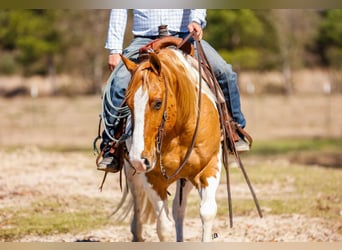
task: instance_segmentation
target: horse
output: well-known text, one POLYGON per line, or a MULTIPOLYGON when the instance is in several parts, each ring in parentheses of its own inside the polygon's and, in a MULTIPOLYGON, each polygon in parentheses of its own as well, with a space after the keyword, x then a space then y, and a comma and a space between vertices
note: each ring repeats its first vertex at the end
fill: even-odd
POLYGON ((217 211, 217 205, 215 196, 220 180, 220 175, 222 167, 222 137, 216 98, 206 83, 205 77, 200 77, 197 61, 191 56, 176 48, 167 47, 162 49, 157 53, 151 52, 148 58, 138 64, 123 56, 122 61, 132 76, 126 92, 126 103, 131 112, 132 136, 126 143, 129 154, 124 166, 127 182, 134 201, 134 215, 131 224, 131 231, 133 235, 133 241, 143 241, 142 233, 143 221, 142 216, 145 208, 152 207, 157 221, 156 226, 159 241, 174 241, 176 233, 176 241, 184 241, 183 232, 183 225, 186 209, 188 196, 193 187, 197 189, 200 199, 200 207, 199 211, 202 224, 202 242, 211 241, 213 224, 217 211), (176 191, 172 206, 172 219, 169 213, 168 204, 168 187, 176 181, 176 191), (144 199, 148 197, 148 202, 144 199))

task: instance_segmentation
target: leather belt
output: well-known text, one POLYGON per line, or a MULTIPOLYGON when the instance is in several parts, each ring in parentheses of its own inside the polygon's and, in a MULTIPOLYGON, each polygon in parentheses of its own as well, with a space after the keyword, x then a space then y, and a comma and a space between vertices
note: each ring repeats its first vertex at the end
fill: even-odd
MULTIPOLYGON (((169 34, 171 36, 179 37, 183 38, 189 34, 188 32, 175 32, 177 33, 169 34)), ((134 38, 147 38, 153 40, 160 38, 160 36, 159 35, 153 36, 147 36, 139 35, 135 35, 134 38)))

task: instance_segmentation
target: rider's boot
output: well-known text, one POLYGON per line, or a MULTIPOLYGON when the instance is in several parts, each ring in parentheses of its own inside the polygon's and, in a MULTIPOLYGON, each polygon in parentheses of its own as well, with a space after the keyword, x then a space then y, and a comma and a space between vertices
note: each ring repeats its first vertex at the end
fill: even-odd
POLYGON ((123 167, 124 155, 125 148, 124 144, 120 139, 124 132, 126 125, 126 119, 121 119, 112 131, 115 137, 118 141, 116 142, 112 141, 108 136, 104 130, 102 136, 102 142, 100 146, 101 153, 100 154, 97 161, 97 169, 103 171, 115 173, 120 171, 123 167))
POLYGON ((230 116, 226 103, 225 103, 220 107, 222 107, 224 119, 226 122, 225 127, 226 125, 226 133, 228 141, 230 145, 230 151, 234 153, 233 147, 230 142, 234 143, 234 147, 237 152, 245 152, 250 150, 251 142, 252 144, 252 139, 243 129, 240 125, 233 121, 233 120, 230 116))
POLYGON ((237 133, 238 137, 234 140, 235 146, 237 152, 245 152, 250 150, 250 143, 252 142, 248 142, 246 139, 246 137, 239 133, 237 133))
POLYGON ((102 150, 102 159, 97 164, 97 169, 103 171, 115 173, 120 171, 121 170, 121 166, 119 156, 118 158, 119 154, 114 153, 114 148, 108 143, 104 143, 104 145, 106 145, 102 150))

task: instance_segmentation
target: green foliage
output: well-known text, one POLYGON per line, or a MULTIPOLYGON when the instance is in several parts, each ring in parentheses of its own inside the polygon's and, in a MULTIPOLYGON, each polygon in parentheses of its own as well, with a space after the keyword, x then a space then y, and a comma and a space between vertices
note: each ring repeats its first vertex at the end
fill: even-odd
POLYGON ((325 43, 329 43, 329 45, 338 47, 342 47, 342 10, 340 9, 333 9, 327 11, 326 17, 322 23, 320 37, 322 42, 325 43))
POLYGON ((241 10, 208 10, 208 23, 207 27, 205 31, 206 36, 205 37, 216 49, 225 48, 230 50, 238 47, 251 46, 255 46, 259 44, 264 33, 264 27, 261 21, 255 15, 254 11, 246 9, 241 10))
POLYGON ((10 12, 9 11, 1 10, 0 11, 0 46, 5 49, 13 49, 14 45, 14 40, 13 36, 15 36, 15 34, 13 33, 11 34, 8 29, 10 12))
POLYGON ((53 24, 56 12, 52 10, 10 10, 2 13, 0 21, 2 27, 0 37, 2 41, 1 43, 4 48, 9 50, 16 51, 16 58, 19 63, 23 65, 24 72, 30 73, 30 65, 42 60, 40 66, 45 68, 48 57, 50 58, 59 51, 59 35, 53 24))
POLYGON ((208 24, 205 30, 205 38, 212 46, 218 50, 225 60, 231 63, 237 68, 242 70, 257 69, 263 69, 269 67, 274 67, 274 57, 269 55, 278 51, 275 41, 275 30, 268 18, 269 12, 267 11, 257 11, 246 9, 240 10, 208 10, 208 24))
POLYGON ((219 52, 224 59, 228 62, 229 62, 233 65, 235 69, 245 69, 245 70, 258 68, 259 65, 261 61, 261 57, 259 53, 259 50, 252 48, 247 47, 249 48, 243 48, 234 50, 230 52, 226 50, 220 50, 219 52))
POLYGON ((16 71, 16 64, 15 59, 13 54, 6 51, 0 51, 1 55, 0 66, 0 72, 4 74, 9 75, 14 74, 16 71))
POLYGON ((318 38, 319 45, 323 51, 323 55, 324 55, 329 64, 335 68, 342 68, 342 10, 340 9, 327 10, 326 16, 320 28, 320 34, 318 38))

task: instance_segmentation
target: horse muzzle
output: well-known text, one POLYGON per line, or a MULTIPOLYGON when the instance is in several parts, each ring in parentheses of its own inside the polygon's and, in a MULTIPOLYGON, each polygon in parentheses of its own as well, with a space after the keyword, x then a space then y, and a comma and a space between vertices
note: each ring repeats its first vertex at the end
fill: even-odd
POLYGON ((142 157, 139 159, 131 159, 131 164, 138 173, 143 173, 151 171, 155 165, 155 162, 154 162, 147 157, 142 157))

